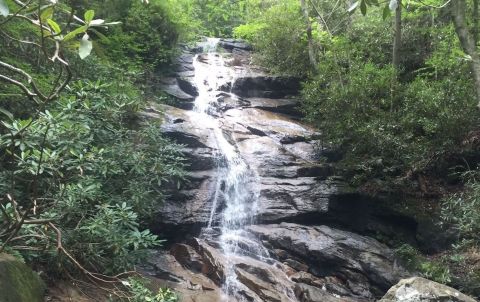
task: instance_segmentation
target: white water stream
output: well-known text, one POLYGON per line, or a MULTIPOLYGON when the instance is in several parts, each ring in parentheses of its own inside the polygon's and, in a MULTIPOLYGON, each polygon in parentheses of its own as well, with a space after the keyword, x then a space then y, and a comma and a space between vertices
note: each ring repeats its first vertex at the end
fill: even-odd
MULTIPOLYGON (((219 150, 217 155, 218 173, 218 180, 207 232, 217 223, 221 231, 219 243, 227 261, 225 269, 225 281, 223 286, 224 296, 224 301, 229 301, 229 297, 235 297, 241 302, 244 298, 238 293, 246 287, 237 278, 235 271, 235 261, 236 257, 247 255, 266 262, 270 260, 268 250, 251 235, 244 230, 245 226, 252 224, 257 211, 258 190, 254 184, 258 181, 255 171, 245 162, 232 139, 227 139, 226 135, 220 126, 220 120, 217 115, 219 87, 224 84, 233 81, 235 77, 233 69, 226 66, 224 57, 215 52, 218 39, 209 38, 204 48, 205 54, 197 55, 194 59, 195 76, 194 78, 199 94, 195 101, 194 111, 198 114, 198 123, 213 129, 215 139, 219 150), (216 213, 218 207, 222 213, 216 213)), ((231 95, 234 100, 237 96, 231 95)))

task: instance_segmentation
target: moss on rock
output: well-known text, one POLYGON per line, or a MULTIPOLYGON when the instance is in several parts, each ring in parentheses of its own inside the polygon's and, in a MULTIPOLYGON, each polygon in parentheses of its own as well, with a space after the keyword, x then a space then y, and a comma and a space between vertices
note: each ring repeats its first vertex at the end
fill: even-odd
POLYGON ((11 255, 4 254, 0 254, 0 302, 42 302, 44 294, 46 288, 44 283, 38 275, 26 265, 11 255))

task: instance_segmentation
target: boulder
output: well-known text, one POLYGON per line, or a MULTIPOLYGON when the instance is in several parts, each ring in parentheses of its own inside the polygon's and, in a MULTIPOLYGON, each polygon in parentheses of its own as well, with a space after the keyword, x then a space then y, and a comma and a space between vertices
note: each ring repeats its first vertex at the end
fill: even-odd
POLYGON ((43 302, 46 288, 44 283, 39 276, 26 265, 11 255, 4 254, 0 254, 0 302, 43 302))
POLYGON ((345 285, 351 291, 351 296, 366 299, 371 299, 382 294, 405 275, 405 271, 398 265, 393 253, 388 247, 371 238, 348 232, 335 229, 325 226, 305 226, 288 223, 283 223, 276 225, 257 225, 249 226, 247 230, 258 236, 276 249, 281 249, 301 260, 309 266, 309 273, 319 277, 334 276, 346 281, 345 285))
POLYGON ((442 284, 419 277, 412 277, 414 278, 404 279, 390 289, 379 302, 457 302, 476 302, 476 300, 452 288, 442 284))

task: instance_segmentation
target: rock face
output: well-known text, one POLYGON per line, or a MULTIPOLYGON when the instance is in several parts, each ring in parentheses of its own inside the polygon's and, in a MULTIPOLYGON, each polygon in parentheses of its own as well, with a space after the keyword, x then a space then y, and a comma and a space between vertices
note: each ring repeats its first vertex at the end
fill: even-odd
POLYGON ((231 91, 241 97, 249 97, 272 98, 282 98, 288 96, 296 95, 300 88, 300 80, 296 78, 283 77, 259 75, 260 76, 253 76, 241 77, 235 80, 231 88, 231 91))
POLYGON ((318 157, 329 152, 322 144, 321 133, 300 121, 301 113, 298 106, 299 79, 271 76, 248 64, 250 48, 239 41, 222 39, 218 44, 226 49, 224 63, 232 74, 210 74, 202 81, 195 77, 198 88, 193 83, 193 70, 189 67, 217 64, 219 55, 199 55, 193 59, 190 51, 181 56, 173 79, 167 80, 166 93, 184 96, 171 106, 154 104, 145 112, 145 117, 162 120, 161 132, 182 146, 188 162, 187 181, 181 188, 172 188, 165 203, 158 208, 152 229, 172 243, 169 251, 159 252, 143 270, 159 285, 173 287, 182 295, 182 301, 222 301, 222 296, 228 293, 228 301, 270 302, 325 302, 376 301, 394 284, 406 276, 404 270, 399 267, 391 250, 374 239, 340 229, 345 228, 368 232, 372 214, 361 215, 357 197, 335 173, 332 163, 327 160, 320 161, 318 157), (229 186, 225 171, 230 163, 225 152, 225 143, 232 147, 231 152, 241 155, 241 160, 251 173, 238 189, 248 191, 244 200, 255 210, 249 220, 249 226, 230 229, 229 233, 224 233, 225 216, 221 215, 228 206, 229 186), (207 112, 211 118, 202 117, 193 108, 193 96, 200 92, 199 101, 207 89, 212 100, 207 112), (230 284, 235 284, 235 293, 230 291, 230 284), (218 85, 208 86, 211 80, 218 85))
POLYGON ((0 254, 0 301, 5 302, 40 302, 44 301, 45 285, 38 275, 23 263, 12 256, 5 254, 0 254))
POLYGON ((349 281, 342 284, 344 292, 348 292, 350 296, 365 299, 372 299, 376 296, 380 295, 406 274, 397 264, 391 250, 374 239, 347 232, 334 229, 327 226, 309 227, 295 224, 283 223, 276 225, 255 225, 248 227, 248 230, 263 240, 267 241, 275 250, 278 257, 300 270, 322 278, 327 276, 349 281), (295 266, 290 263, 306 263, 306 266, 295 266))
POLYGON ((415 278, 404 279, 390 289, 386 294, 379 302, 437 302, 441 301, 450 302, 476 302, 476 300, 450 287, 419 277, 413 277, 415 278))
POLYGON ((202 239, 193 239, 184 243, 174 244, 168 253, 158 253, 152 267, 146 269, 147 274, 163 286, 168 285, 183 294, 183 301, 219 301, 222 285, 225 281, 227 273, 227 262, 232 266, 243 288, 241 295, 234 299, 259 302, 268 301, 299 301, 306 302, 329 301, 335 302, 350 301, 374 301, 406 274, 397 264, 391 251, 387 247, 373 239, 348 232, 338 230, 325 226, 309 227, 295 224, 283 223, 274 225, 254 225, 249 227, 238 247, 244 253, 228 260, 219 248, 219 232, 214 231, 202 239), (269 249, 259 254, 249 254, 248 250, 254 250, 259 244, 269 249))

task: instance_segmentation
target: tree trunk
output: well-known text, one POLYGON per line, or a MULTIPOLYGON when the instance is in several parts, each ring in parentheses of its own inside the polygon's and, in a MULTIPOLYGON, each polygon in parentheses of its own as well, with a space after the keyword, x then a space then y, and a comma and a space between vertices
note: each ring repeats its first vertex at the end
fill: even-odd
POLYGON ((476 46, 478 44, 479 34, 479 29, 480 31, 479 24, 479 0, 473 0, 473 32, 474 42, 476 46))
POLYGON ((465 0, 453 0, 451 3, 451 8, 452 20, 454 24, 456 32, 463 50, 470 58, 470 64, 474 81, 476 96, 479 109, 480 107, 480 57, 476 49, 476 45, 475 43, 474 36, 469 32, 466 20, 466 4, 465 0))
POLYGON ((394 67, 398 70, 400 66, 400 52, 402 45, 402 2, 401 0, 397 0, 397 7, 395 11, 394 30, 393 52, 392 59, 392 63, 394 67))
POLYGON ((301 4, 301 8, 304 16, 306 27, 306 31, 308 43, 308 48, 309 58, 311 65, 315 68, 317 68, 317 64, 313 42, 312 33, 312 26, 310 20, 308 6, 306 2, 305 4, 305 0, 300 0, 301 4))

